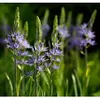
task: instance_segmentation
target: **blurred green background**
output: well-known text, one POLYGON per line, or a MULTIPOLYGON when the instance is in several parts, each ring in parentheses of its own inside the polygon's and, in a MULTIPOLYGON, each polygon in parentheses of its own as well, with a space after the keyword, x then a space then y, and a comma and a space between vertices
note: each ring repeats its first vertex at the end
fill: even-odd
MULTIPOLYGON (((5 38, 5 33, 9 32, 9 28, 12 28, 13 26, 15 15, 16 6, 17 7, 19 7, 20 11, 20 15, 22 23, 22 27, 24 25, 25 21, 28 21, 29 25, 29 31, 28 40, 32 45, 35 40, 35 31, 36 25, 35 27, 36 21, 36 16, 39 16, 42 21, 44 14, 44 13, 46 9, 49 9, 50 13, 48 22, 51 27, 52 27, 54 16, 56 15, 60 16, 61 7, 64 7, 66 11, 66 20, 69 11, 72 11, 72 24, 75 25, 77 15, 80 13, 84 14, 83 15, 83 23, 84 23, 88 22, 91 15, 95 8, 97 10, 97 14, 95 22, 93 27, 93 31, 95 31, 96 37, 96 39, 97 45, 93 47, 90 47, 88 51, 89 53, 89 58, 90 62, 91 60, 93 61, 91 67, 91 76, 90 83, 88 91, 89 92, 88 95, 100 95, 100 77, 99 79, 100 73, 100 40, 100 36, 99 32, 100 32, 99 28, 100 20, 99 22, 100 14, 100 4, 64 4, 44 4, 33 4, 35 3, 27 4, 25 3, 21 4, 15 3, 17 4, 12 3, 6 4, 1 3, 3 4, 0 4, 0 96, 4 96, 8 95, 8 94, 7 90, 9 89, 8 87, 9 85, 7 80, 5 76, 5 72, 7 72, 10 77, 12 78, 12 61, 10 52, 6 49, 5 48, 4 44, 2 43, 4 36, 5 38)), ((91 65, 91 62, 90 63, 91 65)))

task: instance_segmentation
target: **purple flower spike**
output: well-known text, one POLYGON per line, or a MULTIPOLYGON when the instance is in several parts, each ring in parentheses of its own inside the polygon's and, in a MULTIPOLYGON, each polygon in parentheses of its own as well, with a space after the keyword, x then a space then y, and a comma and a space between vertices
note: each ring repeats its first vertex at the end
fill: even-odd
POLYGON ((79 35, 80 35, 82 39, 81 40, 81 44, 79 44, 83 47, 86 47, 88 45, 95 45, 96 44, 94 38, 95 40, 95 37, 94 32, 93 32, 89 29, 87 28, 87 24, 83 24, 79 29, 79 35))

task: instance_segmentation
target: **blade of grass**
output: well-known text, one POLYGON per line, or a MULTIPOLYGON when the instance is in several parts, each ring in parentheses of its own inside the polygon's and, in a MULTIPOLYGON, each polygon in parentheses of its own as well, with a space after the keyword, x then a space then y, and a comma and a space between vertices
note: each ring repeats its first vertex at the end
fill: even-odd
POLYGON ((76 82, 75 76, 72 74, 73 85, 74 87, 75 96, 78 96, 78 94, 76 82))
POLYGON ((81 83, 78 76, 76 71, 74 70, 77 81, 79 88, 80 92, 80 96, 82 96, 82 88, 81 83))
POLYGON ((13 96, 13 86, 10 78, 6 72, 5 74, 7 79, 9 83, 11 92, 11 96, 13 96))

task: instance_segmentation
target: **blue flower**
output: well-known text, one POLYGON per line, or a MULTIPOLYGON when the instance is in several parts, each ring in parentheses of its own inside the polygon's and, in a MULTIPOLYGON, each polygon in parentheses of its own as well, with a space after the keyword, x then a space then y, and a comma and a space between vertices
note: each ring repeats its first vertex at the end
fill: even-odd
POLYGON ((62 55, 63 52, 59 49, 57 48, 52 48, 54 49, 50 50, 50 54, 56 56, 58 56, 62 55))
POLYGON ((13 32, 15 33, 9 34, 7 34, 7 39, 5 39, 5 43, 6 43, 8 48, 15 49, 20 49, 31 48, 30 44, 26 41, 28 40, 25 40, 23 34, 17 33, 13 32))
POLYGON ((45 61, 44 66, 48 68, 49 67, 51 66, 51 62, 46 62, 45 61))
POLYGON ((42 72, 44 67, 42 66, 37 66, 37 70, 41 72, 42 72))
POLYGON ((53 68, 56 70, 60 68, 59 66, 53 65, 53 68))
POLYGON ((23 65, 24 64, 24 60, 23 59, 21 60, 16 60, 16 64, 19 65, 23 65))
POLYGON ((17 52, 17 56, 23 56, 32 57, 32 54, 28 54, 30 53, 28 51, 24 51, 18 50, 17 52))
MULTIPOLYGON (((23 34, 17 33, 17 34, 16 38, 15 38, 18 43, 19 43, 21 47, 27 48, 31 48, 31 47, 27 40, 25 39, 23 34)), ((15 32, 15 34, 16 34, 16 33, 15 32)))
POLYGON ((47 55, 49 59, 49 62, 51 62, 50 66, 48 63, 49 67, 52 67, 54 69, 58 69, 59 67, 60 66, 56 66, 61 62, 61 57, 63 56, 63 52, 60 48, 62 43, 58 43, 58 40, 55 44, 54 42, 53 48, 49 50, 49 53, 48 51, 47 55))
POLYGON ((60 33, 61 37, 66 38, 67 38, 71 35, 68 33, 68 30, 66 26, 65 25, 63 26, 58 26, 58 32, 60 33))
POLYGON ((43 37, 46 37, 47 36, 49 31, 50 31, 50 26, 48 24, 44 24, 42 25, 43 37))
POLYGON ((47 49, 44 45, 44 43, 37 43, 39 42, 35 43, 34 47, 36 52, 41 53, 42 52, 46 52, 47 50, 47 49))
POLYGON ((24 64, 26 65, 33 66, 31 65, 35 64, 35 58, 33 57, 29 58, 27 59, 29 60, 24 61, 24 64))
POLYGON ((80 45, 83 47, 86 47, 88 45, 92 45, 92 46, 96 44, 94 38, 95 40, 95 36, 94 32, 93 32, 89 29, 87 28, 87 24, 83 24, 83 26, 82 24, 79 30, 79 33, 82 38, 81 41, 80 45))
POLYGON ((81 49, 81 37, 79 36, 72 36, 68 41, 68 49, 76 48, 77 49, 81 49))

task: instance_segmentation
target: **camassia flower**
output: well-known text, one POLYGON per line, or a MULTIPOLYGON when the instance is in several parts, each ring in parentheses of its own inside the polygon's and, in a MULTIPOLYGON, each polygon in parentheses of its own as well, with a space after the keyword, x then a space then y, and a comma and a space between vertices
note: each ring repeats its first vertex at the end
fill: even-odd
POLYGON ((80 26, 78 33, 79 31, 79 35, 82 37, 81 41, 81 45, 80 43, 81 47, 85 47, 89 45, 93 45, 92 46, 96 44, 94 38, 95 40, 95 36, 94 32, 93 32, 89 29, 87 28, 87 24, 83 24, 82 26, 81 24, 81 28, 80 26))
POLYGON ((43 37, 46 37, 47 36, 49 31, 50 31, 50 26, 48 24, 44 24, 42 25, 43 37))
POLYGON ((49 58, 48 64, 47 61, 45 65, 48 67, 51 67, 56 70, 57 69, 61 68, 60 67, 59 64, 61 60, 61 56, 63 55, 63 51, 61 50, 60 49, 61 43, 55 43, 53 47, 53 48, 50 49, 49 52, 46 53, 47 58, 49 58))
POLYGON ((58 32, 60 33, 61 37, 66 38, 67 38, 71 35, 68 33, 68 30, 66 26, 65 25, 63 26, 59 25, 58 28, 58 32))
POLYGON ((17 64, 22 64, 28 66, 32 67, 30 66, 36 66, 36 70, 41 71, 45 70, 46 66, 45 68, 45 63, 46 63, 48 59, 46 58, 45 53, 47 52, 47 48, 45 46, 43 42, 38 43, 40 42, 35 42, 34 46, 34 50, 31 54, 28 52, 27 51, 23 52, 22 51, 21 55, 19 51, 19 55, 24 56, 26 56, 26 59, 22 59, 17 61, 17 64))
POLYGON ((79 36, 73 36, 69 38, 68 43, 68 49, 70 50, 71 49, 75 49, 73 48, 77 49, 81 49, 81 43, 80 45, 81 41, 81 37, 79 36))
POLYGON ((31 47, 27 40, 25 38, 24 40, 24 35, 19 33, 13 32, 15 33, 9 34, 7 34, 7 38, 5 39, 5 43, 6 43, 8 48, 13 49, 20 49, 27 48, 31 48, 31 47))
POLYGON ((68 48, 71 49, 71 48, 82 49, 84 47, 88 47, 86 46, 92 45, 92 46, 96 44, 95 41, 95 36, 94 32, 92 32, 89 28, 88 30, 87 24, 84 24, 80 26, 73 26, 69 29, 69 33, 71 34, 70 38, 68 40, 68 48))

